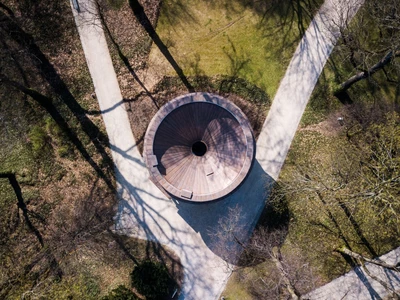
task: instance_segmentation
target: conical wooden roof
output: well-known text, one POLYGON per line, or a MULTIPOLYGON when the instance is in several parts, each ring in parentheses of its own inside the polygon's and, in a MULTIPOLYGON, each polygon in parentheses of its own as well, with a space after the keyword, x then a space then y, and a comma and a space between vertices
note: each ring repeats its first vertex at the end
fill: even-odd
POLYGON ((196 201, 208 201, 220 198, 228 194, 240 184, 246 176, 250 168, 254 154, 254 142, 249 122, 240 109, 227 100, 217 95, 206 93, 192 93, 174 99, 161 108, 151 122, 147 131, 144 144, 144 158, 150 173, 150 178, 160 188, 172 195, 182 199, 196 201))

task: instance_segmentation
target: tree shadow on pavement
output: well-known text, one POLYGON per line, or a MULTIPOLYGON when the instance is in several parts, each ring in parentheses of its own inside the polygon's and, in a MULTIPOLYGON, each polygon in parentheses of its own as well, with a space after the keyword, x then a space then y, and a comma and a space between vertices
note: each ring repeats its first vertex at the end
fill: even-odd
POLYGON ((220 200, 203 203, 197 203, 174 199, 180 216, 197 232, 201 235, 202 239, 209 249, 229 263, 234 264, 239 263, 239 257, 244 248, 241 246, 247 243, 264 207, 268 192, 266 188, 275 181, 265 173, 258 161, 255 160, 251 169, 245 181, 231 194, 220 200), (235 222, 226 226, 220 223, 222 219, 229 223, 235 217, 235 222), (229 227, 225 234, 221 234, 221 227, 229 227), (232 237, 226 240, 223 238, 228 236, 232 237))
POLYGON ((117 51, 118 55, 134 79, 141 87, 144 91, 146 95, 150 98, 158 110, 159 106, 156 100, 152 95, 151 93, 137 75, 130 63, 128 58, 126 57, 122 51, 120 46, 115 39, 112 34, 106 22, 103 14, 102 9, 98 3, 97 3, 100 20, 105 30, 106 35, 108 36, 111 42, 117 51))
MULTIPOLYGON (((159 253, 163 263, 168 263, 161 257, 167 257, 170 262, 183 265, 185 281, 192 282, 206 290, 209 288, 208 284, 196 274, 196 270, 200 269, 204 261, 196 262, 189 258, 195 253, 197 257, 201 258, 204 254, 201 248, 189 242, 190 240, 190 232, 186 232, 184 228, 176 224, 172 223, 166 214, 169 209, 173 208, 173 203, 160 192, 152 193, 154 186, 149 180, 143 180, 140 187, 127 179, 126 175, 131 176, 126 171, 120 170, 117 165, 115 169, 118 186, 117 190, 120 197, 118 212, 115 218, 115 233, 134 236, 148 241, 147 245, 146 252, 151 253, 150 249, 156 253, 159 253), (174 251, 181 250, 179 254, 180 262, 170 255, 161 244, 166 245, 174 251)), ((147 171, 143 165, 139 164, 135 169, 145 171, 147 176, 147 171)), ((127 163, 133 167, 138 161, 128 159, 127 163)), ((140 178, 144 174, 139 174, 131 168, 136 177, 140 178)), ((130 153, 125 153, 125 156, 130 157, 130 153)))

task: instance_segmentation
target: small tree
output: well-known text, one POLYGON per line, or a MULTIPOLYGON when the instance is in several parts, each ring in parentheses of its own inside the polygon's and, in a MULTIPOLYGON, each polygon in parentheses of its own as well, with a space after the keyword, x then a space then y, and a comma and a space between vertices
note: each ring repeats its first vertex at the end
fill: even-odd
POLYGON ((148 299, 162 299, 168 296, 170 291, 170 286, 173 286, 173 281, 169 275, 166 267, 162 264, 149 261, 144 261, 144 262, 135 267, 135 268, 131 274, 132 285, 137 291, 148 299))
POLYGON ((114 289, 106 296, 101 299, 103 300, 135 300, 139 299, 131 290, 122 285, 119 285, 118 287, 114 289))

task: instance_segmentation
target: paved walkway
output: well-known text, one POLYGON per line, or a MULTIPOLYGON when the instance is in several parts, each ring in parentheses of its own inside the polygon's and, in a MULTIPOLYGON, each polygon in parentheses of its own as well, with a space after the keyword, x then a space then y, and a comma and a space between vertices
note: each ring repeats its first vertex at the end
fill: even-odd
MULTIPOLYGON (((388 291, 378 282, 372 279, 363 271, 361 267, 357 267, 346 274, 315 290, 304 296, 305 299, 314 300, 335 300, 344 299, 348 300, 371 299, 382 299, 388 296, 388 291)), ((394 290, 400 290, 400 273, 385 269, 375 265, 367 263, 366 265, 371 274, 378 277, 389 284, 394 290)), ((400 262, 400 247, 380 257, 380 259, 388 264, 396 264, 400 262)))
POLYGON ((96 12, 95 5, 89 0, 81 0, 79 14, 73 9, 75 19, 85 55, 107 131, 111 147, 120 198, 120 202, 116 219, 117 229, 122 233, 133 235, 149 240, 156 240, 170 247, 179 256, 184 267, 184 285, 180 295, 180 299, 216 299, 222 290, 230 273, 228 264, 212 252, 203 240, 201 234, 205 235, 205 230, 195 224, 191 226, 181 217, 179 210, 183 210, 184 214, 198 213, 202 210, 203 215, 193 216, 195 223, 213 215, 207 213, 207 209, 213 212, 211 207, 202 207, 198 209, 175 203, 170 200, 148 180, 148 172, 137 149, 116 77, 102 28, 96 12), (197 226, 197 230, 192 228, 197 226))
POLYGON ((266 173, 276 180, 278 177, 306 106, 317 81, 327 60, 331 53, 339 35, 339 28, 344 27, 347 23, 355 14, 364 1, 362 0, 326 0, 315 16, 296 50, 276 94, 260 135, 257 142, 257 159, 266 173))
POLYGON ((315 17, 296 51, 274 100, 271 109, 257 143, 257 151, 255 163, 248 177, 238 190, 224 200, 203 204, 190 203, 168 200, 148 179, 148 172, 137 149, 107 46, 103 31, 92 0, 80 0, 80 14, 73 9, 75 19, 106 127, 110 142, 114 162, 119 194, 121 198, 116 219, 116 229, 123 233, 134 235, 149 240, 156 240, 168 246, 178 254, 184 267, 184 284, 180 295, 180 299, 217 299, 221 293, 231 272, 231 265, 220 258, 221 253, 208 235, 218 224, 218 220, 227 216, 230 208, 243 211, 242 217, 235 226, 242 228, 243 235, 248 235, 258 218, 264 203, 265 196, 265 185, 277 179, 309 97, 337 38, 337 24, 341 24, 344 17, 351 18, 361 4, 351 0, 327 0, 315 17), (351 10, 338 9, 341 7, 352 7, 351 10))

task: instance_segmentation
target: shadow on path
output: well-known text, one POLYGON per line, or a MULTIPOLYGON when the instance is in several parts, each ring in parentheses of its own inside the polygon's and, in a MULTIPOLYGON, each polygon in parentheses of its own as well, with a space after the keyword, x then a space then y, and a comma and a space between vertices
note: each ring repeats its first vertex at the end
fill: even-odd
MULTIPOLYGON (((129 235, 134 235, 150 242, 147 244, 148 252, 150 247, 157 253, 163 253, 172 263, 178 263, 159 243, 164 244, 176 251, 179 249, 180 259, 184 265, 185 281, 195 284, 197 288, 201 287, 202 290, 207 290, 209 283, 200 278, 196 274, 196 270, 201 269, 204 263, 202 248, 191 242, 191 233, 179 225, 173 222, 167 213, 173 206, 169 200, 164 198, 160 192, 153 193, 149 185, 153 184, 147 180, 143 180, 143 187, 131 183, 123 174, 125 171, 120 169, 116 166, 115 171, 118 184, 118 191, 120 198, 118 212, 115 222, 117 225, 115 233, 129 235)), ((137 170, 141 170, 148 171, 141 164, 134 160, 128 160, 128 164, 132 166, 136 165, 137 170)), ((126 156, 131 156, 127 152, 126 156)))
POLYGON ((179 215, 197 232, 200 234, 204 242, 210 250, 220 257, 226 259, 228 263, 234 264, 236 263, 242 249, 239 244, 225 245, 229 249, 225 248, 221 249, 219 243, 213 238, 213 234, 220 226, 219 221, 228 217, 230 211, 234 210, 242 212, 240 217, 235 225, 240 229, 240 238, 242 243, 246 243, 256 225, 265 204, 267 196, 267 186, 274 183, 274 180, 264 172, 257 160, 255 160, 253 166, 244 182, 231 194, 220 200, 203 203, 198 203, 173 199, 177 206, 179 215), (231 253, 226 257, 226 249, 231 253))
POLYGON ((121 49, 121 48, 111 33, 110 29, 107 25, 103 14, 100 6, 97 2, 98 10, 101 22, 104 28, 107 35, 116 49, 120 58, 132 76, 138 83, 142 88, 147 96, 151 99, 156 108, 159 109, 159 106, 156 100, 152 95, 151 93, 137 75, 130 63, 129 60, 124 54, 121 49))

